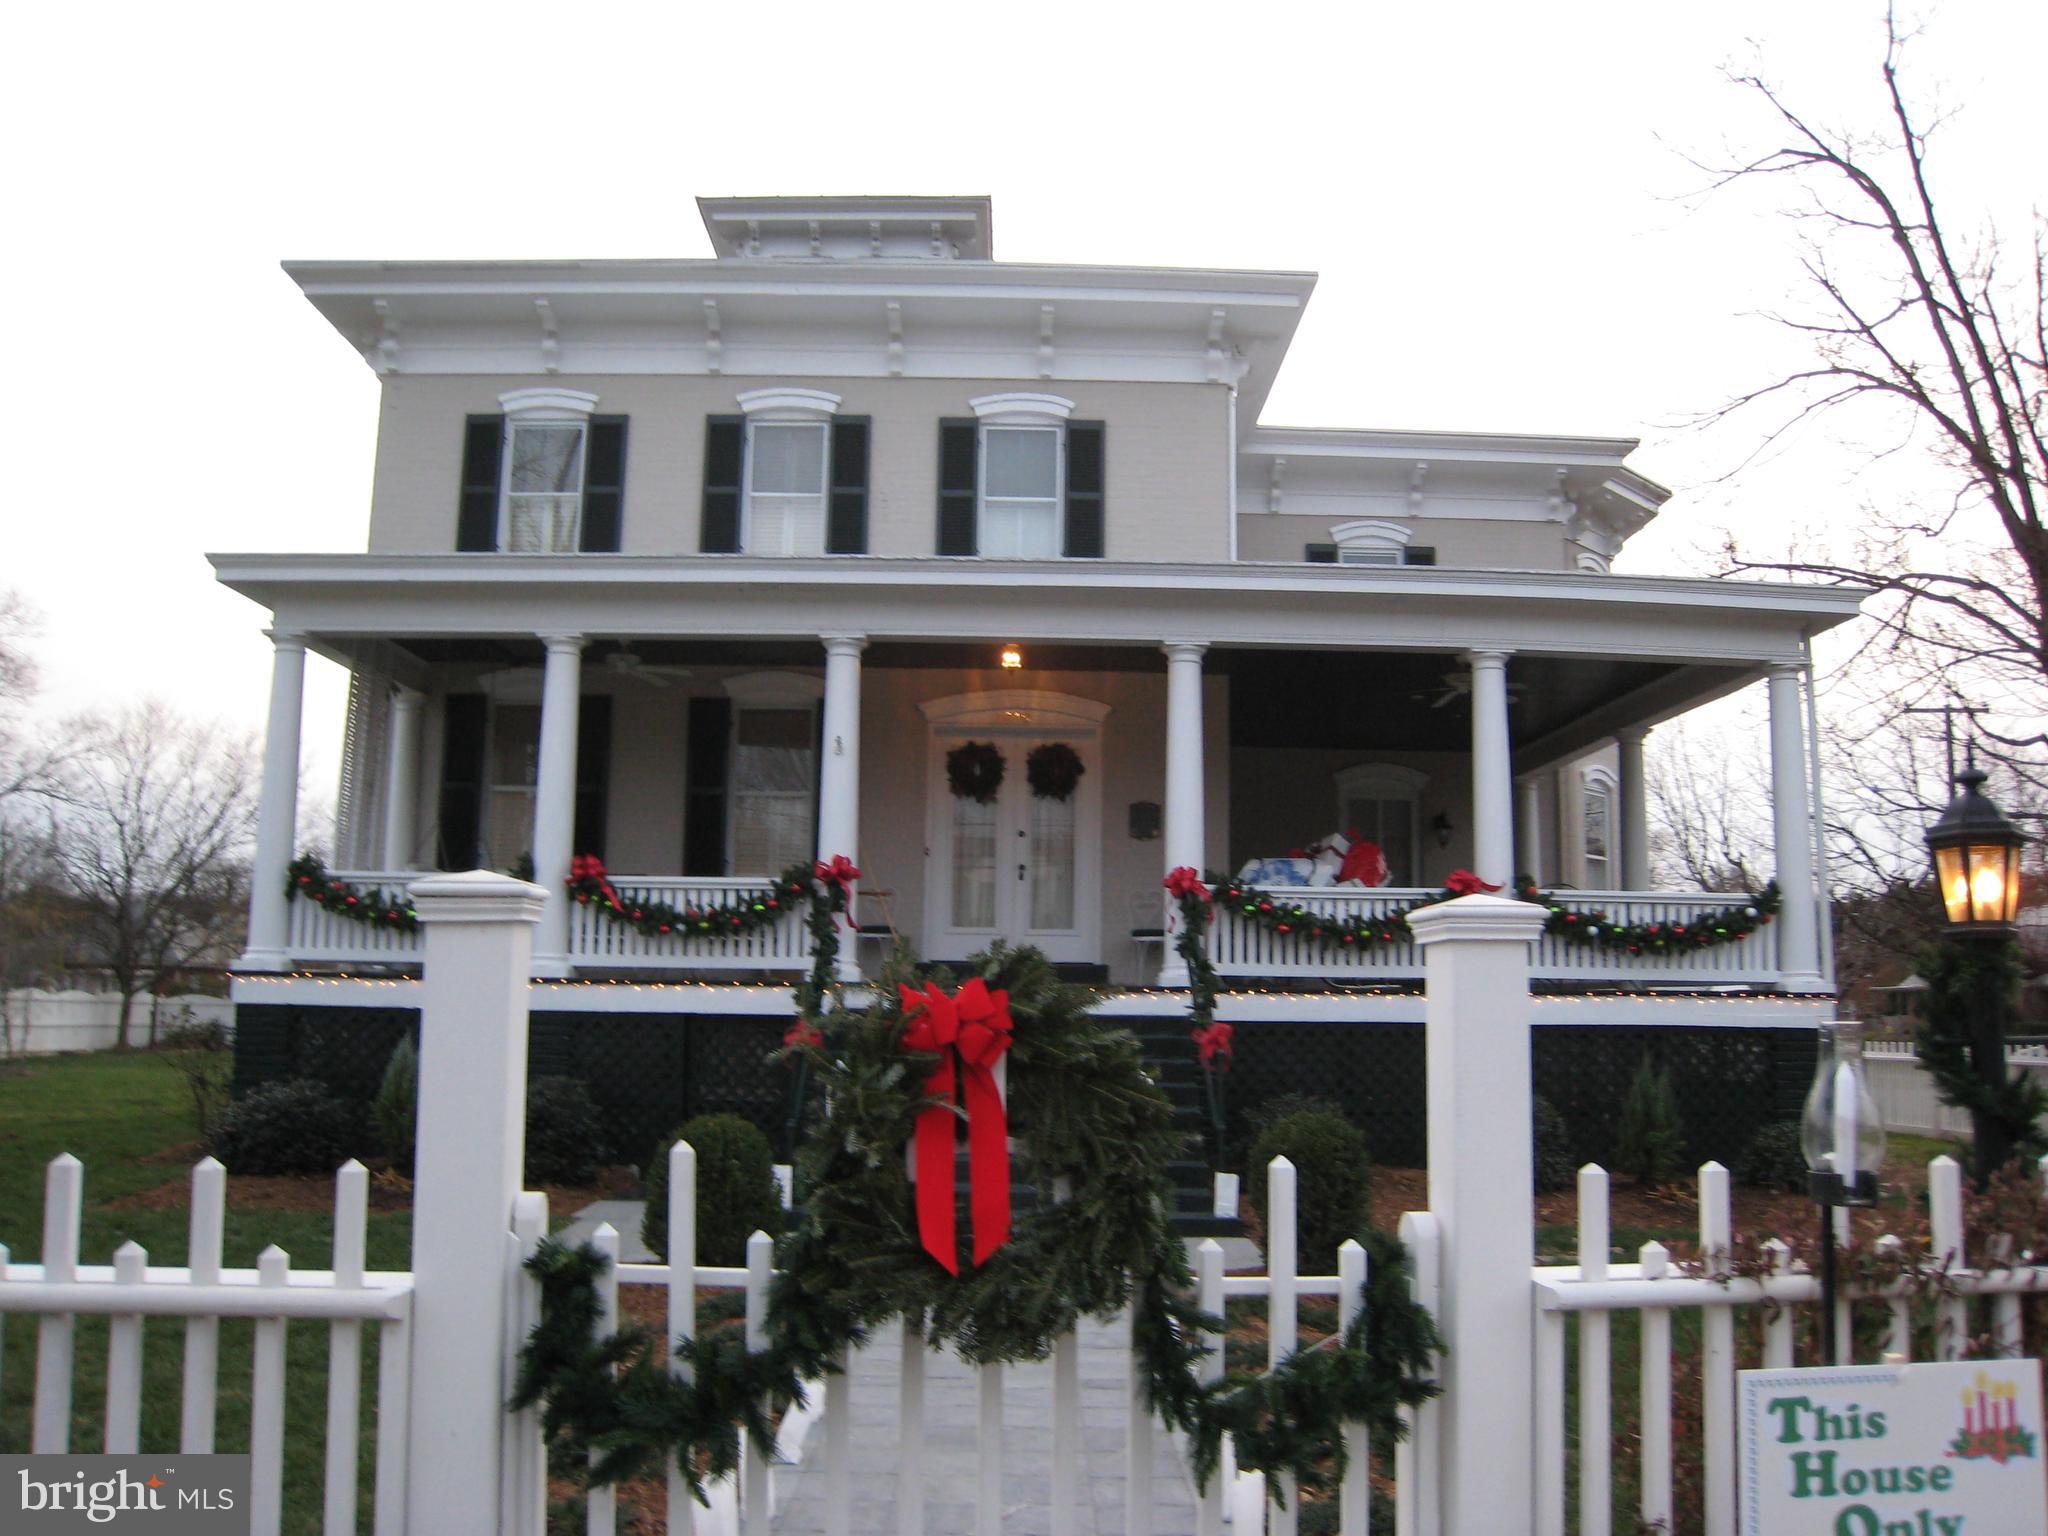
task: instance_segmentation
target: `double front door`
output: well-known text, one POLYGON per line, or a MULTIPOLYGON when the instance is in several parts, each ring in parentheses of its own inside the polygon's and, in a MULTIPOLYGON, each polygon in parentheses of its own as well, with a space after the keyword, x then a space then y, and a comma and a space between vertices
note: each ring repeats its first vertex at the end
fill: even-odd
POLYGON ((1043 730, 985 729, 935 732, 929 784, 925 951, 934 958, 959 960, 999 938, 1039 948, 1056 962, 1095 962, 1099 956, 1100 817, 1101 779, 1096 736, 1043 730), (1065 771, 1034 787, 1028 765, 1039 748, 1055 748, 1041 762, 1064 761, 1065 771), (1000 781, 986 794, 958 792, 965 778, 972 788, 985 788, 992 762, 1000 762, 1000 781), (1057 792, 1075 764, 1081 771, 1063 796, 1057 792))

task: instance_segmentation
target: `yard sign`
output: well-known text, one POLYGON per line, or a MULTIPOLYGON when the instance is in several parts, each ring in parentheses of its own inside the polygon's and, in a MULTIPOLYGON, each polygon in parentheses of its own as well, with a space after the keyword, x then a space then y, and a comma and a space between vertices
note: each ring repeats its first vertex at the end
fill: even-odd
POLYGON ((2048 1482, 2044 1482, 2039 1361, 2001 1360, 1739 1372, 1741 1536, 2048 1536, 2048 1482))

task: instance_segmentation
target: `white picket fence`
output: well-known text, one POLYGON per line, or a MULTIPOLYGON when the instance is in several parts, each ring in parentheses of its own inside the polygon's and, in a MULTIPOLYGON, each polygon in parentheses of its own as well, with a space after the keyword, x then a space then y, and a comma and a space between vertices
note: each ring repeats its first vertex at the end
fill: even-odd
MULTIPOLYGON (((1623 1531, 1674 1520, 1673 1317, 1684 1309, 1698 1309, 1703 1513, 1706 1536, 1734 1536, 1736 1507, 1735 1415, 1738 1320, 1756 1319, 1764 1333, 1754 1364, 1777 1369, 1793 1365, 1797 1308, 1820 1300, 1818 1277, 1790 1266, 1787 1246, 1774 1242, 1775 1272, 1768 1280, 1731 1276, 1726 1263, 1732 1228, 1728 1171, 1710 1161, 1698 1173, 1699 1247, 1713 1272, 1695 1277, 1677 1274, 1664 1244, 1645 1242, 1634 1264, 1611 1264, 1609 1179, 1597 1165, 1581 1169, 1578 1187, 1578 1264, 1536 1268, 1536 1536, 1565 1536, 1567 1528, 1567 1317, 1577 1316, 1577 1536, 1611 1536, 1615 1529, 1614 1400, 1612 1321, 1617 1314, 1638 1314, 1638 1511, 1623 1515, 1623 1531)), ((2001 1356, 2021 1353, 2021 1295, 2048 1291, 2048 1265, 2022 1262, 1979 1271, 1965 1265, 1960 1165, 1944 1155, 1929 1163, 1931 1259, 1946 1274, 1942 1297, 1935 1302, 1937 1359, 1955 1359, 1971 1339, 1986 1335, 2001 1356)), ((1839 1294, 1837 1312, 1838 1364, 1851 1364, 1852 1318, 1859 1307, 1883 1307, 1888 1321, 1882 1352, 1912 1358, 1914 1296, 1897 1287, 1879 1296, 1839 1294)), ((2040 1167, 2043 1190, 2048 1192, 2048 1158, 2040 1167)))
MULTIPOLYGON (((1888 1131, 1902 1131, 1935 1136, 1967 1136, 1972 1129, 1968 1112, 1941 1101, 1932 1078, 1920 1063, 1915 1043, 1908 1041, 1866 1041, 1864 1048, 1864 1070, 1871 1094, 1888 1131)), ((2006 1055, 2009 1072, 2025 1072, 2048 1084, 2048 1051, 2039 1045, 2010 1046, 2006 1055)))
POLYGON ((405 1528, 404 1492, 408 1453, 407 1387, 411 1355, 411 1275, 366 1270, 367 1173, 359 1162, 344 1164, 336 1181, 332 1271, 293 1271, 288 1253, 273 1245, 263 1251, 254 1270, 222 1268, 226 1171, 210 1157, 193 1168, 187 1267, 155 1267, 135 1242, 121 1244, 109 1266, 79 1264, 85 1169, 67 1153, 47 1165, 41 1263, 19 1264, 0 1245, 0 1317, 20 1312, 38 1317, 30 1452, 51 1455, 69 1451, 75 1394, 74 1345, 80 1315, 109 1317, 102 1449, 131 1454, 140 1449, 145 1317, 185 1318, 179 1451, 211 1454, 216 1448, 221 1321, 230 1318, 255 1318, 250 1399, 251 1533, 272 1536, 280 1529, 284 1491, 284 1435, 287 1382, 286 1331, 292 1321, 326 1323, 329 1332, 322 1529, 338 1535, 357 1531, 361 1362, 364 1324, 375 1324, 379 1357, 372 1526, 378 1536, 398 1536, 405 1528))

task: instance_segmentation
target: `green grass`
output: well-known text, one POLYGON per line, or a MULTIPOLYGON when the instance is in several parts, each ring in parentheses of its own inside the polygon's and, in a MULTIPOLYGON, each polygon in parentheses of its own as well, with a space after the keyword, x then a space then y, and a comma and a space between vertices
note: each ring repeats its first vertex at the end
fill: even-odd
MULTIPOLYGON (((186 1158, 143 1162, 194 1139, 183 1083, 160 1056, 104 1054, 38 1059, 0 1075, 0 1237, 16 1262, 34 1262, 40 1255, 44 1174, 49 1159, 68 1150, 85 1164, 85 1207, 81 1228, 81 1263, 108 1264, 116 1247, 130 1239, 146 1247, 153 1265, 185 1264, 189 1213, 182 1201, 171 1209, 108 1209, 108 1202, 190 1176, 186 1158)), ((324 1464, 328 1329, 301 1322, 288 1329, 284 1530, 318 1531, 324 1464)), ((290 1254, 294 1269, 324 1269, 331 1261, 332 1219, 326 1212, 236 1211, 231 1197, 224 1231, 224 1263, 251 1268, 261 1250, 274 1243, 290 1254)), ((177 1449, 184 1327, 180 1319, 152 1319, 145 1325, 142 1445, 147 1452, 177 1449)), ((35 1318, 6 1317, 0 1384, 0 1453, 27 1451, 35 1369, 35 1318)), ((229 1321, 222 1324, 216 1446, 224 1453, 248 1448, 253 1323, 229 1321)), ((106 1320, 81 1317, 77 1325, 71 1445, 75 1452, 99 1450, 105 1386, 106 1320)), ((411 1221, 407 1213, 372 1213, 368 1225, 368 1262, 372 1269, 402 1269, 408 1266, 411 1221)), ((368 1530, 369 1470, 375 1396, 375 1337, 365 1335, 360 1529, 368 1530)))

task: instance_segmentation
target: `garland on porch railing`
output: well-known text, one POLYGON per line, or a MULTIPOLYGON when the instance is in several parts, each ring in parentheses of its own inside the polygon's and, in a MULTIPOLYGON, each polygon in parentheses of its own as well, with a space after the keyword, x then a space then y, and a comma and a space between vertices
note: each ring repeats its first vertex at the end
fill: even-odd
POLYGON ((1409 1293, 1406 1255, 1393 1237, 1372 1233, 1364 1310, 1343 1336, 1295 1353, 1267 1376, 1204 1383, 1205 1334, 1222 1326, 1195 1306, 1185 1250, 1166 1220, 1168 1169, 1180 1146, 1169 1101, 1146 1073, 1133 1035, 1089 1014, 1090 993, 1059 981, 1041 953, 998 946, 969 964, 974 974, 955 994, 931 983, 914 992, 893 964, 864 1012, 835 1011, 792 1040, 822 1081, 824 1110, 810 1122, 797 1161, 797 1219, 778 1243, 763 1351, 749 1352, 739 1329, 712 1330, 674 1346, 690 1375, 674 1375, 665 1343, 642 1327, 599 1338, 597 1285, 605 1262, 595 1250, 544 1243, 527 1266, 542 1284, 541 1320, 521 1349, 514 1407, 544 1403, 544 1424, 571 1465, 604 1484, 674 1465, 701 1501, 707 1480, 736 1470, 741 1430, 765 1451, 773 1440, 771 1419, 882 1324, 899 1319, 973 1363, 1040 1361, 1079 1318, 1132 1309, 1134 1359, 1154 1414, 1188 1434, 1199 1479, 1215 1474, 1224 1433, 1234 1436, 1240 1467, 1294 1475, 1304 1487, 1327 1488, 1343 1473, 1346 1422, 1400 1435, 1399 1411, 1437 1393, 1429 1374, 1443 1340, 1409 1293), (1022 1182, 1069 1195, 1013 1212, 984 1203, 1008 1200, 1009 1168, 973 1169, 973 1233, 957 1231, 952 1194, 954 1123, 965 1121, 974 1164, 1014 1138, 1022 1182), (1011 1063, 1006 1100, 976 1082, 1004 1052, 1011 1063), (907 1173, 904 1145, 919 1148, 917 1183, 907 1173))
POLYGON ((285 893, 288 900, 303 898, 363 924, 410 932, 419 927, 417 913, 402 895, 394 900, 380 888, 358 886, 332 875, 318 855, 307 853, 297 857, 288 865, 285 893))

